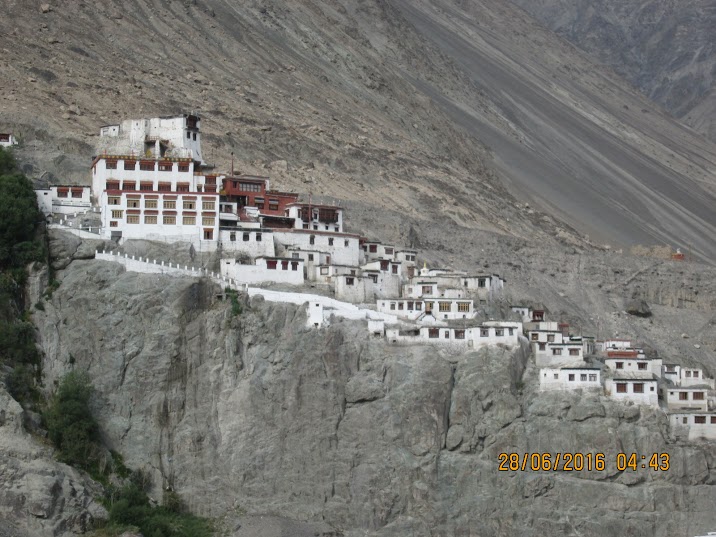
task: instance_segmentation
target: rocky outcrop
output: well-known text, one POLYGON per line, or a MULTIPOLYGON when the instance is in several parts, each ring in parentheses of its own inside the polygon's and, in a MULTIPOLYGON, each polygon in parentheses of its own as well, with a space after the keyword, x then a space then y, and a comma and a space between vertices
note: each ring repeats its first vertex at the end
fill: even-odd
POLYGON ((88 369, 98 392, 92 404, 108 446, 121 452, 129 466, 150 471, 157 489, 171 486, 196 513, 226 517, 238 512, 326 524, 339 536, 463 535, 495 536, 580 533, 589 536, 638 535, 662 537, 707 531, 713 518, 716 447, 708 444, 682 444, 671 441, 664 413, 615 404, 598 394, 535 392, 536 374, 522 349, 513 354, 500 348, 460 354, 430 346, 401 348, 369 337, 361 322, 337 322, 327 329, 307 330, 303 308, 252 299, 236 317, 209 281, 125 273, 120 266, 109 262, 75 260, 58 274, 61 283, 44 310, 34 313, 45 354, 46 386, 72 368, 88 369), (498 471, 500 454, 500 453, 603 452, 608 464, 603 472, 498 471), (672 459, 669 472, 617 472, 614 459, 619 451, 640 453, 667 452, 672 459))
POLYGON ((96 520, 107 518, 107 511, 94 499, 102 490, 88 478, 69 466, 53 460, 53 450, 28 434, 23 427, 24 413, 22 408, 5 390, 0 383, 0 535, 15 537, 67 537, 88 531, 96 520))

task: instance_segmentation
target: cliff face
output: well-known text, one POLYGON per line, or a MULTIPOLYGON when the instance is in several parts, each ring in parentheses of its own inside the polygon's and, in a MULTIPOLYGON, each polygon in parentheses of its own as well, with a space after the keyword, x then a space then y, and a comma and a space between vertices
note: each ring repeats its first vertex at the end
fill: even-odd
MULTIPOLYGON (((150 469, 156 488, 172 486, 196 512, 238 520, 248 515, 265 514, 309 521, 328 536, 330 528, 342 535, 458 535, 505 536, 579 533, 583 535, 690 536, 712 529, 716 452, 714 444, 682 444, 669 439, 666 417, 660 412, 617 405, 596 394, 538 394, 536 373, 523 349, 513 354, 504 350, 458 353, 431 347, 397 347, 369 337, 362 323, 338 322, 323 331, 305 329, 303 308, 265 303, 258 298, 244 305, 242 314, 232 318, 228 305, 217 298, 218 289, 203 281, 131 274, 112 263, 76 259, 58 274, 62 282, 43 312, 34 313, 44 349, 47 385, 73 367, 89 370, 98 392, 93 404, 108 445, 122 453, 129 466, 150 469), (498 472, 499 452, 571 452, 602 451, 609 462, 603 473, 498 472), (618 451, 646 454, 663 451, 671 455, 671 469, 665 473, 646 470, 618 472, 613 462, 618 451)), ((551 279, 531 267, 526 277, 551 279)), ((657 323, 676 307, 657 312, 657 323)), ((563 301, 576 298, 566 285, 563 301)), ((592 259, 594 274, 605 268, 592 259)), ((585 284, 588 292, 600 277, 585 284)))

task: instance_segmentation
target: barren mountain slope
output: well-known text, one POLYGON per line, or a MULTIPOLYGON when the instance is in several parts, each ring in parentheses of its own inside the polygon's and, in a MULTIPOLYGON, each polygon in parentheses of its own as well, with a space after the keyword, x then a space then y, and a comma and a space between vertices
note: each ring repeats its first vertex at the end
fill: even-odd
MULTIPOLYGON (((64 179, 87 180, 86 166, 99 124, 132 117, 198 109, 203 115, 209 157, 225 165, 232 150, 247 171, 281 159, 289 163, 270 166, 281 186, 364 203, 430 221, 446 232, 454 223, 542 240, 560 228, 516 206, 505 187, 597 239, 618 244, 690 243, 695 256, 716 260, 714 200, 715 147, 662 114, 649 102, 511 6, 494 0, 464 2, 391 0, 274 2, 136 0, 95 4, 77 1, 53 2, 49 13, 40 13, 35 3, 9 1, 0 24, 1 74, 7 83, 0 116, 25 138, 21 157, 34 160, 36 175, 47 169, 64 179)), ((381 211, 376 211, 373 232, 381 229, 381 211)))
POLYGON ((653 99, 712 139, 716 140, 716 18, 716 7, 711 0, 520 0, 512 0, 558 33, 612 67, 653 99))

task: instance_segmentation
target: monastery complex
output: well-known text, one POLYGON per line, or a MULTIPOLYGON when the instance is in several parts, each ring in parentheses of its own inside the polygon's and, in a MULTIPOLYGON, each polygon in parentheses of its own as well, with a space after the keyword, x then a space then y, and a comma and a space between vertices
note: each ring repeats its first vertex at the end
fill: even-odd
MULTIPOLYGON (((569 325, 548 320, 546 310, 527 305, 512 305, 506 319, 486 319, 485 309, 491 302, 502 301, 506 282, 498 274, 420 267, 417 251, 346 231, 346 209, 336 205, 317 204, 296 194, 273 189, 267 177, 219 173, 202 158, 200 118, 193 114, 174 117, 132 120, 100 128, 100 152, 91 163, 92 188, 60 185, 37 191, 38 201, 44 213, 72 214, 98 210, 101 224, 95 236, 121 244, 129 238, 188 244, 203 252, 220 252, 220 271, 212 275, 220 284, 263 296, 268 300, 306 304, 308 326, 317 330, 329 324, 334 316, 367 321, 369 334, 395 345, 438 345, 456 350, 498 346, 510 349, 529 346, 539 373, 539 390, 585 390, 601 393, 619 402, 659 408, 668 413, 673 434, 689 440, 716 439, 715 382, 700 369, 689 368, 648 355, 628 340, 595 341, 593 337, 571 334, 569 325), (303 294, 308 285, 323 294, 303 294)), ((128 270, 159 273, 196 275, 198 270, 103 252, 96 257, 124 263, 128 270)))

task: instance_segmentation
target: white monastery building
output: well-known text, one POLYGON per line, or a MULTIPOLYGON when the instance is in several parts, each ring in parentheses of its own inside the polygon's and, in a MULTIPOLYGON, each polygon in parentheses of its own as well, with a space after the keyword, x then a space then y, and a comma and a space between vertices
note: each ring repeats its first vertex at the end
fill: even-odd
POLYGON ((10 147, 18 144, 18 141, 12 133, 0 133, 0 147, 10 147))
POLYGON ((601 369, 597 367, 591 367, 583 362, 579 362, 572 365, 565 366, 558 368, 544 368, 540 369, 539 377, 540 381, 540 390, 544 391, 559 390, 590 389, 602 390, 601 375, 601 369))
POLYGON ((615 374, 613 378, 607 378, 605 382, 605 390, 607 395, 611 398, 620 401, 630 401, 636 404, 658 407, 658 382, 654 375, 649 373, 629 373, 625 372, 615 374))

